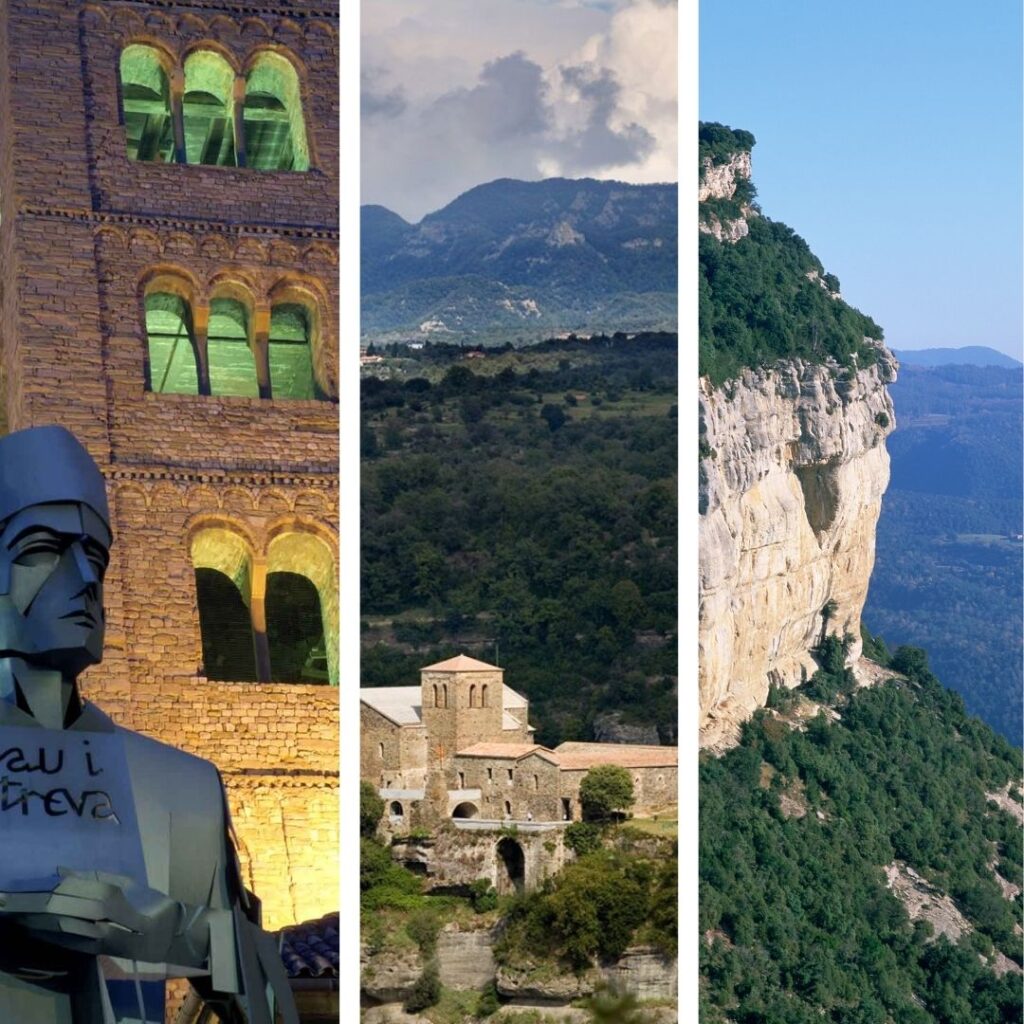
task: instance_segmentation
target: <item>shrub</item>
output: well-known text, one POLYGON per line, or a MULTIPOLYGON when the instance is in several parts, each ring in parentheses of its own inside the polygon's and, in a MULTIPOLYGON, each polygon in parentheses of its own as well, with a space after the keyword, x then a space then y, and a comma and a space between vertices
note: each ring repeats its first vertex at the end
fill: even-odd
POLYGON ((600 828, 591 822, 572 822, 565 830, 565 843, 578 856, 582 856, 600 849, 602 844, 600 828))
POLYGON ((417 1013, 437 1004, 441 996, 441 987, 437 964, 431 961, 421 974, 404 1004, 405 1011, 409 1013, 417 1013))
POLYGON ((383 799, 379 796, 375 787, 367 781, 361 781, 360 786, 360 835, 364 838, 371 838, 375 835, 378 823, 383 815, 385 806, 383 799))
POLYGON ((498 901, 497 891, 488 879, 478 879, 470 885, 470 899, 474 910, 478 913, 484 913, 496 909, 498 901))

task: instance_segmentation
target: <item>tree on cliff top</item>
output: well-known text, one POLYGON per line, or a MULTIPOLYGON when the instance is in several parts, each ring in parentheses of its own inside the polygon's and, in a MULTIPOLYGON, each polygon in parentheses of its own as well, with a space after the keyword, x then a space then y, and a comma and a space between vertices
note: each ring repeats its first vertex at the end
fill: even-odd
POLYGON ((632 778, 626 769, 617 765, 601 765, 590 769, 580 782, 580 797, 585 819, 609 819, 615 812, 624 812, 634 804, 634 790, 632 778))

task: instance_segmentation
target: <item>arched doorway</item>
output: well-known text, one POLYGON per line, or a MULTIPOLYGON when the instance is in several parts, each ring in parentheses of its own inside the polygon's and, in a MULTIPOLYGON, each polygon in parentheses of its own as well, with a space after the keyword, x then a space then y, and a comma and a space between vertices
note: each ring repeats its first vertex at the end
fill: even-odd
POLYGON ((498 875, 496 888, 499 894, 504 894, 523 891, 525 880, 525 857, 521 846, 516 840, 506 837, 499 841, 496 848, 498 875))
POLYGON ((462 802, 456 806, 452 813, 452 818, 457 819, 467 819, 477 817, 479 812, 477 806, 470 802, 462 802))

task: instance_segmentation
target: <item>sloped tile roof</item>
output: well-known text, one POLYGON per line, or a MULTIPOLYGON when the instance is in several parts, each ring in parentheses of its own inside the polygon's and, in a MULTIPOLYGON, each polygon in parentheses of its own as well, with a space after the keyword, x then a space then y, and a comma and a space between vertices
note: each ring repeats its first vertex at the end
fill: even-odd
POLYGON ((399 725, 419 725, 422 721, 421 697, 422 693, 420 686, 407 686, 403 687, 386 687, 364 688, 359 690, 360 700, 387 718, 399 725))
POLYGON ((423 668, 422 671, 450 672, 504 671, 498 667, 478 660, 465 655, 461 654, 452 658, 423 668))
POLYGON ((456 756, 503 758, 519 760, 535 752, 540 756, 554 763, 558 763, 558 758, 554 751, 537 744, 525 743, 512 743, 480 742, 457 751, 456 756))
POLYGON ((278 934, 281 945, 281 956, 289 978, 338 978, 339 954, 339 914, 335 911, 319 919, 284 928, 278 934))
POLYGON ((678 765, 678 748, 667 746, 650 746, 626 744, 571 742, 565 742, 553 750, 562 768, 567 770, 586 769, 600 765, 612 764, 628 768, 653 767, 674 767, 678 765))

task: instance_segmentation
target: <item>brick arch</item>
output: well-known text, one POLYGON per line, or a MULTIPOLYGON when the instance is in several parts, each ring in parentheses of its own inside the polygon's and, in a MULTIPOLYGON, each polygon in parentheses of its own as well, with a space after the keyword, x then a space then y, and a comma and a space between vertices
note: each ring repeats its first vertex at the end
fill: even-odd
POLYGON ((229 38, 233 39, 239 37, 239 27, 236 21, 222 14, 217 14, 210 19, 208 26, 208 34, 212 37, 220 39, 229 38))
POLYGON ((268 488, 256 495, 256 509, 262 512, 291 513, 293 504, 286 493, 276 488, 268 488))
POLYGON ((159 61, 164 72, 169 76, 179 66, 180 60, 178 54, 159 36, 143 30, 122 36, 120 47, 121 53, 130 46, 141 46, 152 50, 159 61))
POLYGON ((162 241, 157 233, 146 228, 135 228, 130 231, 128 237, 128 251, 133 254, 147 255, 151 258, 159 258, 162 254, 162 241))
POLYGON ((255 511, 257 506, 257 496, 252 489, 239 486, 230 486, 222 490, 221 497, 221 507, 227 512, 239 514, 249 513, 255 511))
POLYGON ((223 59, 237 76, 240 70, 240 65, 237 57, 231 48, 205 34, 203 38, 188 44, 182 51, 180 61, 182 68, 190 58, 203 53, 211 53, 223 59))
POLYGON ((151 11, 145 18, 143 23, 146 28, 151 30, 157 34, 166 37, 174 35, 174 26, 173 19, 169 16, 156 11, 151 11))
POLYGON ((338 265, 338 255, 332 247, 322 242, 313 242, 302 252, 302 260, 304 265, 321 266, 325 265, 333 267, 338 265))
POLYGON ((137 286, 137 295, 140 301, 144 301, 146 295, 158 290, 165 291, 178 296, 193 306, 200 300, 203 291, 199 281, 193 273, 184 267, 170 263, 164 263, 149 267, 140 274, 137 286))
POLYGON ((174 27, 176 36, 187 36, 191 35, 206 36, 209 32, 209 27, 205 21, 197 16, 186 13, 179 16, 174 27))
POLYGON ((201 512, 190 517, 185 524, 183 532, 185 546, 190 551, 196 535, 207 530, 221 530, 238 535, 248 548, 253 556, 262 549, 262 545, 249 524, 239 518, 228 515, 206 512, 201 512))
POLYGON ((101 7, 95 4, 90 3, 83 6, 81 12, 81 19, 87 23, 91 20, 93 24, 97 24, 101 22, 105 25, 109 24, 110 19, 106 11, 101 7))
POLYGON ((307 514, 316 515, 326 514, 334 508, 333 503, 326 492, 306 489, 299 492, 293 500, 292 507, 297 515, 307 514))
POLYGON ((196 256, 197 246, 195 238, 191 235, 184 232, 174 232, 165 238, 163 244, 163 251, 165 255, 186 256, 196 256))
POLYGON ((333 25, 325 21, 317 19, 313 19, 305 24, 303 36, 307 42, 311 39, 315 39, 319 36, 325 36, 332 41, 337 38, 337 32, 333 25))
POLYGON ((150 505, 150 497, 145 488, 135 483, 127 482, 117 484, 113 487, 113 491, 115 511, 122 506, 140 509, 148 509, 150 505))
POLYGON ((315 536, 329 548, 333 557, 337 560, 338 552, 338 539, 334 531, 321 522, 300 516, 290 514, 270 521, 264 530, 267 550, 275 540, 284 534, 305 533, 315 536))
POLYGON ((188 487, 185 493, 183 504, 185 508, 196 513, 209 513, 210 509, 221 509, 221 500, 219 492, 208 484, 203 483, 188 487))
POLYGON ((240 33, 243 38, 254 36, 259 36, 269 40, 273 36, 273 32, 269 24, 264 19, 253 17, 249 17, 244 20, 240 27, 240 33))
POLYGON ((133 35, 145 32, 147 23, 139 13, 133 10, 123 8, 119 8, 109 15, 108 21, 112 28, 120 33, 123 38, 129 38, 133 35))
POLYGON ((129 233, 113 225, 100 225, 94 229, 94 240, 99 246, 103 247, 117 245, 123 251, 127 251, 129 239, 129 233))
POLYGON ((241 262, 254 263, 262 265, 269 261, 269 250, 267 245, 258 239, 250 238, 242 238, 237 240, 232 251, 233 258, 241 262))

